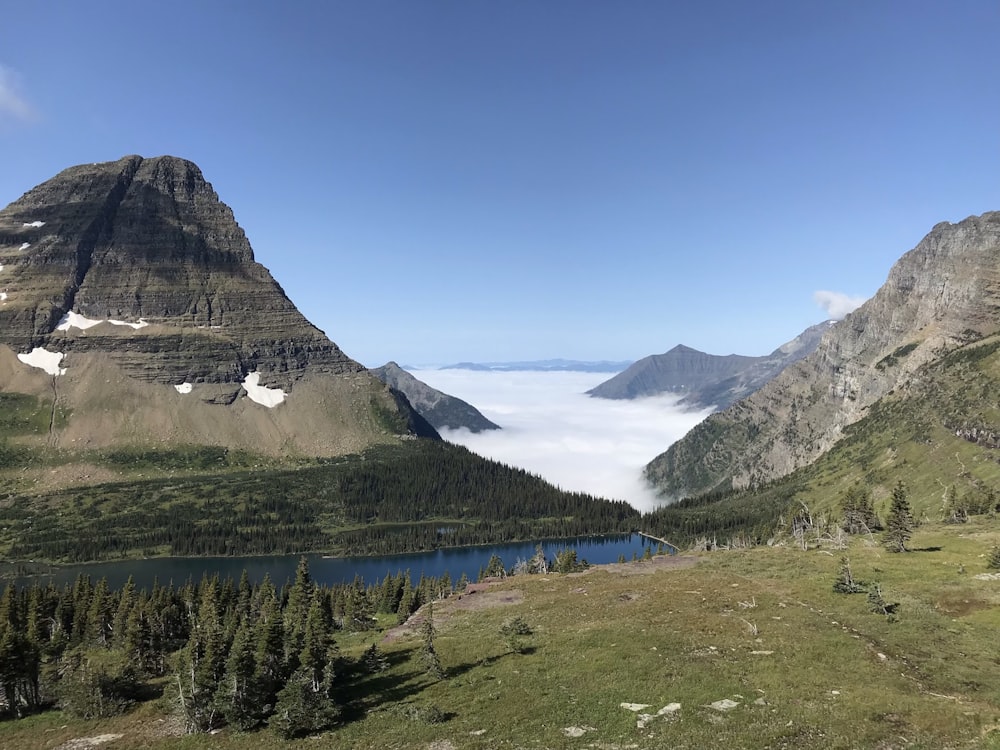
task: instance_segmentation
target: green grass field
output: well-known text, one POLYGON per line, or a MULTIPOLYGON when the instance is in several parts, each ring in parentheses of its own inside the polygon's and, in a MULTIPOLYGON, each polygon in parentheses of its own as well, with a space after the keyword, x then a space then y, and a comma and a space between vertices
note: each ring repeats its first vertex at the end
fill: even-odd
MULTIPOLYGON (((343 722, 337 729, 289 745, 307 748, 842 748, 1000 748, 1000 580, 983 578, 990 549, 1000 542, 1000 520, 979 517, 965 525, 926 524, 916 531, 908 553, 891 554, 867 539, 855 538, 847 550, 816 546, 804 551, 792 545, 703 553, 692 567, 675 558, 610 566, 581 574, 513 577, 484 591, 435 604, 436 646, 448 674, 444 680, 431 680, 420 667, 416 629, 380 644, 391 666, 387 672, 367 677, 352 687, 343 722), (899 604, 894 619, 869 612, 866 595, 835 594, 832 587, 843 554, 849 555, 856 579, 880 583, 887 601, 899 604), (498 632, 503 622, 520 615, 532 628, 521 653, 512 652, 498 632), (648 705, 637 712, 621 707, 623 703, 648 705), (711 706, 720 700, 734 703, 730 709, 711 706), (669 704, 680 704, 679 709, 657 716, 669 704)), ((0 748, 55 748, 73 739, 122 734, 107 747, 206 748, 289 747, 268 729, 251 735, 223 731, 215 735, 177 736, 166 699, 145 703, 126 716, 100 722, 77 722, 55 711, 0 725, 0 748)), ((343 654, 354 657, 382 633, 343 634, 338 641, 343 654)))

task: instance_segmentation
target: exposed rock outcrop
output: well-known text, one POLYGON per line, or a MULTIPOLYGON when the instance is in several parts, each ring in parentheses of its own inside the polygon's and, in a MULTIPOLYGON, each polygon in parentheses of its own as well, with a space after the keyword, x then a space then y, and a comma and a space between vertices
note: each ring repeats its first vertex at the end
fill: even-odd
POLYGON ((828 330, 814 353, 789 367, 754 394, 713 415, 645 467, 645 476, 667 495, 675 497, 718 489, 745 487, 783 476, 819 457, 840 439, 845 427, 863 417, 869 407, 894 389, 904 388, 920 366, 960 346, 1000 330, 1000 213, 992 212, 954 224, 941 223, 893 266, 885 284, 869 301, 828 330))

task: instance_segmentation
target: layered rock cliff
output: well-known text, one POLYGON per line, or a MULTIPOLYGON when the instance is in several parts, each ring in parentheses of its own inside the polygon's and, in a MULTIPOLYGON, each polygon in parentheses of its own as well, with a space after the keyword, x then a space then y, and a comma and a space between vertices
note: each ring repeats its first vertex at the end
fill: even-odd
POLYGON ((767 482, 815 460, 839 440, 845 427, 862 418, 871 406, 895 389, 905 388, 920 366, 1000 328, 1000 213, 992 212, 954 224, 941 223, 893 266, 885 284, 870 300, 827 331, 813 354, 790 366, 754 394, 712 415, 646 466, 645 476, 666 495, 674 497, 767 482))
POLYGON ((71 167, 27 193, 0 212, 0 345, 0 389, 51 395, 71 419, 47 438, 50 443, 101 446, 124 440, 235 444, 269 453, 296 452, 320 455, 354 450, 393 434, 436 434, 404 401, 385 387, 300 314, 264 266, 256 262, 245 234, 195 164, 178 158, 128 156, 117 161, 71 167))

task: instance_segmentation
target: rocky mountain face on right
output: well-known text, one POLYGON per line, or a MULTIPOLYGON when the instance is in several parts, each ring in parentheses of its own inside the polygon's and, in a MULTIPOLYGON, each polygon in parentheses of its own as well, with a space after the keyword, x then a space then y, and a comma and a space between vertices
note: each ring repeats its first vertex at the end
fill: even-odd
MULTIPOLYGON (((851 426, 873 413, 890 396, 897 401, 918 390, 929 368, 983 345, 984 340, 1000 332, 1000 211, 967 218, 956 224, 942 222, 893 266, 884 285, 871 299, 841 321, 831 325, 813 353, 787 368, 755 393, 708 418, 646 466, 645 477, 667 497, 676 498, 712 491, 756 487, 811 464, 837 444, 851 426)), ((989 425, 976 425, 968 430, 989 433, 989 425)), ((940 393, 942 399, 955 394, 940 393)))
POLYGON ((681 394, 681 405, 696 409, 723 409, 757 390, 780 373, 784 368, 806 356, 816 349, 823 334, 833 321, 828 321, 810 327, 793 339, 766 356, 722 355, 708 354, 680 344, 664 354, 649 356, 639 360, 620 373, 587 392, 591 396, 610 399, 632 399, 668 393, 681 394))
POLYGON ((394 362, 390 362, 383 366, 370 371, 385 384, 403 393, 413 408, 436 429, 467 429, 475 433, 488 430, 497 430, 502 428, 490 420, 469 403, 433 388, 417 378, 394 362))

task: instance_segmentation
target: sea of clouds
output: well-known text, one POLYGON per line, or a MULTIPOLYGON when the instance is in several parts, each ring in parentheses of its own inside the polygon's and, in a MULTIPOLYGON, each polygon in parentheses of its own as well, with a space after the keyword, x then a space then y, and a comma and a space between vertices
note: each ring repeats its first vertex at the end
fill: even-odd
POLYGON ((441 436, 486 457, 533 472, 563 489, 623 500, 641 511, 650 511, 664 502, 642 481, 642 467, 702 420, 710 411, 688 411, 678 407, 675 396, 661 396, 632 400, 593 399, 584 392, 611 377, 610 373, 458 370, 418 369, 411 374, 436 389, 465 400, 504 429, 475 434, 467 430, 444 430, 441 436))

